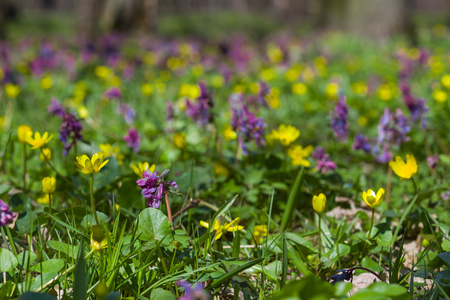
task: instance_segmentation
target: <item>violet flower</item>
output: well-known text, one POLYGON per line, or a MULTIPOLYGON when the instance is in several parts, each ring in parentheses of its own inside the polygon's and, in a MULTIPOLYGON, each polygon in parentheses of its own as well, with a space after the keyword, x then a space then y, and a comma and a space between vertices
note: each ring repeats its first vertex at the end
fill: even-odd
POLYGON ((181 297, 177 299, 180 300, 205 300, 207 299, 204 293, 202 284, 200 283, 196 283, 196 284, 192 286, 188 281, 182 280, 178 280, 177 285, 184 288, 184 295, 181 297))
POLYGON ((197 99, 197 103, 191 103, 191 100, 186 100, 186 115, 192 118, 196 122, 200 125, 204 127, 209 123, 213 123, 213 116, 212 111, 213 105, 213 101, 212 101, 214 94, 213 92, 209 93, 207 91, 205 83, 201 82, 199 85, 201 91, 200 95, 197 99))
POLYGON ((238 133, 238 138, 239 146, 241 147, 243 155, 247 155, 248 153, 247 147, 246 143, 250 142, 251 140, 255 141, 258 147, 263 147, 265 144, 265 139, 264 139, 266 124, 264 123, 262 118, 256 118, 254 114, 250 112, 247 106, 243 102, 243 94, 232 94, 229 99, 232 116, 231 121, 231 125, 233 130, 238 133))
POLYGON ((427 157, 427 162, 428 166, 432 169, 435 169, 437 166, 437 162, 438 164, 439 159, 437 154, 432 155, 434 156, 427 157))
POLYGON ((313 151, 312 157, 317 160, 317 170, 323 174, 328 174, 331 170, 335 170, 337 167, 335 163, 334 162, 330 160, 329 156, 327 155, 322 147, 317 147, 314 152, 313 151))
POLYGON ((105 91, 104 96, 110 100, 113 99, 120 99, 122 96, 122 94, 119 88, 117 87, 112 87, 105 91))
POLYGON ((135 153, 139 152, 139 148, 140 140, 138 131, 134 128, 130 128, 127 135, 124 138, 124 140, 128 142, 128 147, 133 148, 133 150, 135 153))
POLYGON ((58 100, 57 98, 53 98, 52 97, 51 102, 47 108, 49 113, 50 113, 57 116, 63 117, 64 113, 64 110, 62 105, 58 100))
POLYGON ((17 215, 17 213, 13 212, 11 212, 9 205, 1 200, 0 198, 0 227, 6 226, 9 224, 13 222, 13 220, 17 215))
POLYGON ((148 170, 143 172, 143 178, 136 181, 137 185, 142 189, 142 193, 147 200, 147 205, 154 208, 159 208, 163 195, 170 191, 178 188, 178 186, 175 181, 171 181, 165 182, 164 177, 170 170, 165 170, 159 177, 157 172, 151 172, 148 170))
POLYGON ((64 112, 62 116, 63 121, 60 128, 60 136, 59 140, 64 143, 64 148, 63 155, 66 156, 72 147, 79 140, 81 140, 82 136, 81 131, 83 128, 82 124, 79 121, 72 113, 68 112, 64 112), (69 143, 69 139, 72 141, 69 143))
POLYGON ((348 116, 348 107, 346 104, 346 100, 344 96, 341 96, 335 108, 335 111, 330 111, 331 121, 331 128, 335 133, 337 137, 340 141, 344 141, 347 140, 348 136, 348 124, 347 120, 348 116))
POLYGON ((357 134, 354 139, 354 141, 352 147, 353 149, 358 150, 362 150, 367 153, 370 153, 371 149, 371 146, 369 141, 368 138, 361 134, 357 134))
POLYGON ((123 114, 124 119, 127 124, 131 124, 133 121, 136 115, 136 114, 135 110, 131 108, 128 104, 123 103, 119 103, 118 108, 117 106, 116 114, 123 114))
POLYGON ((416 98, 411 94, 411 90, 409 84, 404 81, 401 85, 401 90, 403 97, 404 102, 411 114, 411 120, 416 123, 420 119, 421 128, 425 129, 427 124, 426 115, 429 109, 425 104, 426 100, 420 98, 416 98))

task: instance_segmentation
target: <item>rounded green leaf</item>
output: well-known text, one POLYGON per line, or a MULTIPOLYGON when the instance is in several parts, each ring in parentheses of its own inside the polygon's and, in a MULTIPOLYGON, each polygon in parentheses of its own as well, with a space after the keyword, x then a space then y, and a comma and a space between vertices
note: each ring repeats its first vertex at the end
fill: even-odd
POLYGON ((136 234, 139 235, 140 239, 148 241, 159 242, 163 240, 167 236, 171 236, 171 228, 167 218, 164 213, 159 210, 152 208, 146 208, 139 214, 138 225, 136 234))
POLYGON ((0 272, 7 272, 11 271, 18 265, 18 261, 14 254, 9 251, 10 250, 5 249, 1 248, 3 249, 0 249, 0 272))

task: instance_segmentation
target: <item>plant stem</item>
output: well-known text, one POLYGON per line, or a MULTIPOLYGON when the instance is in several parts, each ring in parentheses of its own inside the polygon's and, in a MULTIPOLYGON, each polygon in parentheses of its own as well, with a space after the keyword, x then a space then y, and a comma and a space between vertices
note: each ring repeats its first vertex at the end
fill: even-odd
POLYGON ((369 240, 371 236, 372 226, 373 228, 374 214, 374 208, 372 208, 372 211, 371 222, 368 236, 369 240))
POLYGON ((94 194, 93 189, 93 174, 90 174, 90 195, 91 205, 95 220, 96 221, 96 225, 99 225, 99 223, 95 206, 94 194))
POLYGON ((319 245, 318 249, 319 253, 319 260, 321 257, 321 249, 322 245, 321 238, 321 215, 319 212, 318 217, 318 231, 319 245))
POLYGON ((415 193, 416 194, 418 194, 418 191, 417 186, 413 177, 411 177, 412 182, 413 182, 415 193))
MULTIPOLYGON (((11 234, 9 226, 3 226, 6 228, 6 232, 8 237, 10 246, 15 256, 17 257, 18 254, 15 246, 14 241, 11 234)), ((4 241, 5 243, 6 245, 6 241, 4 241)), ((3 233, 3 230, 2 231, 3 233)))
POLYGON ((386 203, 389 203, 390 197, 391 186, 392 178, 392 168, 390 167, 388 167, 388 177, 387 181, 388 179, 386 190, 386 203))
POLYGON ((23 157, 24 161, 23 166, 23 192, 26 193, 26 181, 27 163, 27 150, 26 148, 27 146, 24 142, 23 147, 23 157))
POLYGON ((159 246, 157 246, 160 259, 161 259, 161 262, 163 265, 164 270, 167 277, 169 274, 169 272, 166 265, 164 257, 159 244, 157 245, 159 246))
MULTIPOLYGON (((47 237, 45 240, 49 240, 50 239, 51 223, 51 217, 49 217, 48 224, 48 228, 47 237)), ((49 216, 51 215, 51 203, 52 199, 51 198, 51 194, 48 194, 49 200, 49 216)))
POLYGON ((166 194, 165 192, 165 198, 167 210, 168 216, 168 220, 171 225, 172 223, 171 227, 173 231, 172 216, 170 205, 170 202, 168 196, 167 192, 166 194))

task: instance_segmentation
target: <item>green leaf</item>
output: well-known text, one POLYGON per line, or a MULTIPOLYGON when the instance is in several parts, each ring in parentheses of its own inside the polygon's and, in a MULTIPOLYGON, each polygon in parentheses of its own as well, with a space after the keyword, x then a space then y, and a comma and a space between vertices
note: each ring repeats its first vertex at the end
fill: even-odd
POLYGON ((58 274, 56 272, 54 273, 48 273, 37 275, 34 281, 31 285, 30 289, 32 290, 36 290, 41 287, 55 278, 58 274))
POLYGON ((0 196, 1 196, 9 192, 12 188, 12 186, 3 184, 1 184, 0 187, 0 196))
POLYGON ((105 300, 119 300, 121 296, 120 292, 116 291, 115 291, 108 293, 104 299, 105 300))
POLYGON ((150 207, 143 210, 139 215, 139 222, 137 227, 136 234, 140 236, 138 237, 142 240, 154 242, 160 242, 164 240, 166 236, 171 236, 172 231, 169 223, 167 218, 162 211, 150 207))
POLYGON ((388 223, 380 223, 382 224, 377 224, 374 228, 374 235, 379 246, 386 247, 390 245, 392 238, 392 232, 390 227, 388 223))
MULTIPOLYGON (((369 269, 377 273, 378 273, 385 270, 380 266, 373 260, 369 257, 364 257, 361 262, 361 266, 365 268, 369 269)), ((367 271, 362 270, 362 273, 367 272, 367 271)))
POLYGON ((364 299, 375 300, 382 299, 391 300, 389 299, 396 300, 409 299, 412 297, 407 294, 407 290, 405 287, 395 284, 388 284, 384 282, 377 282, 372 284, 367 288, 359 291, 353 296, 347 299, 352 300, 364 299))
POLYGON ((6 272, 13 271, 14 268, 18 265, 18 261, 16 257, 15 257, 13 253, 6 249, 2 248, 1 250, 0 248, 0 272, 6 272))
MULTIPOLYGON (((93 214, 87 214, 83 219, 81 223, 81 226, 86 229, 89 228, 89 224, 93 225, 92 226, 96 224, 96 222, 95 218, 93 214)), ((97 215, 99 219, 99 222, 107 223, 108 219, 108 217, 106 214, 97 211, 97 215)))
POLYGON ((288 198, 285 210, 283 215, 281 227, 281 232, 285 231, 293 213, 294 209, 293 209, 298 190, 300 189, 302 182, 304 171, 304 167, 302 167, 299 172, 297 176, 295 181, 288 198))
POLYGON ((70 257, 72 258, 76 258, 79 250, 79 247, 74 245, 69 245, 59 241, 48 241, 47 243, 49 247, 50 247, 55 250, 66 254, 70 257))
POLYGON ((29 264, 31 265, 35 260, 36 260, 37 256, 34 252, 26 251, 24 252, 22 252, 17 255, 17 259, 22 269, 25 269, 28 263, 28 260, 30 256, 29 264))
POLYGON ((205 288, 208 290, 213 289, 218 287, 223 283, 225 283, 229 279, 235 275, 253 266, 258 264, 264 260, 264 258, 259 258, 242 265, 242 266, 232 270, 223 276, 218 279, 213 281, 212 284, 209 285, 205 288))
MULTIPOLYGON (((234 197, 223 204, 214 215, 211 221, 211 224, 215 224, 215 220, 216 220, 231 208, 231 207, 237 198, 238 195, 234 196, 234 197)), ((214 229, 214 226, 210 226, 208 230, 212 233, 214 229)))
POLYGON ((83 243, 80 243, 81 245, 80 249, 76 263, 74 273, 73 298, 75 300, 86 300, 87 296, 87 285, 88 283, 86 279, 86 269, 84 256, 84 252, 83 243))
POLYGON ((175 300, 176 298, 171 292, 164 290, 161 288, 155 288, 151 293, 150 300, 175 300))
POLYGON ((18 300, 56 300, 57 298, 51 295, 43 293, 27 292, 26 292, 19 297, 18 300))
POLYGON ((450 240, 447 239, 443 241, 441 245, 442 249, 447 252, 450 251, 450 240))
POLYGON ((31 210, 27 210, 20 214, 18 218, 15 223, 17 231, 20 235, 26 234, 27 233, 31 233, 35 227, 35 222, 38 218, 37 214, 33 211, 31 210))
POLYGON ((31 271, 41 273, 57 273, 63 268, 65 264, 64 260, 60 259, 50 259, 45 261, 44 261, 35 265, 30 268, 31 271))
POLYGON ((334 286, 333 286, 327 282, 323 281, 314 275, 310 275, 298 280, 289 282, 281 291, 272 295, 269 299, 274 300, 280 300, 307 299, 322 300, 334 298, 335 295, 334 286))

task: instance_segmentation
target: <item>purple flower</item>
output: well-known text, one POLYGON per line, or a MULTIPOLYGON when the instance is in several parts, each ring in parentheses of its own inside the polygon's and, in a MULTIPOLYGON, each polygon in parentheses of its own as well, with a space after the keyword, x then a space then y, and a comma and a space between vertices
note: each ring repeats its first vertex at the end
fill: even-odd
POLYGON ((105 91, 104 96, 109 99, 120 99, 122 96, 122 94, 119 88, 117 87, 112 87, 105 91))
POLYGON ((312 157, 317 160, 317 170, 323 174, 328 174, 331 170, 335 170, 337 168, 336 164, 332 161, 330 159, 328 155, 327 155, 322 147, 317 147, 314 152, 313 151, 312 157))
POLYGON ((430 168, 435 169, 439 160, 438 155, 436 154, 432 155, 434 156, 427 157, 427 163, 430 168))
POLYGON ((207 299, 204 293, 202 284, 200 283, 196 283, 195 285, 191 286, 191 284, 187 281, 182 280, 178 280, 177 285, 184 288, 184 295, 181 297, 177 299, 180 300, 205 300, 207 299))
POLYGON ((13 222, 13 220, 17 215, 17 213, 11 211, 7 203, 3 202, 4 201, 0 199, 0 227, 6 226, 11 223, 13 222))
POLYGON ((341 96, 335 108, 335 111, 330 111, 331 119, 331 129, 333 130, 340 141, 344 141, 347 140, 348 136, 348 125, 347 121, 348 113, 348 108, 346 104, 346 100, 344 96, 341 96))
POLYGON ((123 103, 119 103, 119 105, 116 111, 116 114, 123 114, 125 121, 127 124, 131 124, 133 121, 136 115, 136 112, 127 104, 123 103))
POLYGON ((448 201, 450 198, 450 190, 448 190, 446 191, 441 194, 441 198, 446 201, 448 201))
POLYGON ((260 104, 267 107, 267 105, 266 96, 270 94, 270 87, 266 82, 262 81, 259 82, 258 100, 260 104))
POLYGON ((143 197, 148 198, 147 205, 154 208, 159 208, 163 195, 168 192, 171 188, 177 189, 178 187, 175 181, 171 181, 165 182, 164 177, 168 172, 170 170, 165 170, 159 177, 157 172, 151 172, 147 170, 143 174, 143 178, 136 181, 138 185, 142 190, 143 197))
POLYGON ((401 89, 403 97, 404 102, 411 114, 411 120, 416 123, 420 119, 421 126, 423 129, 426 128, 426 115, 429 109, 425 104, 426 100, 421 98, 417 99, 411 93, 409 84, 406 81, 401 84, 401 89))
POLYGON ((62 119, 63 121, 60 128, 60 141, 64 143, 64 151, 62 155, 67 156, 71 148, 76 142, 82 138, 81 130, 83 129, 82 124, 78 120, 72 113, 68 112, 63 112, 62 119), (72 141, 69 143, 69 139, 72 141))
POLYGON ((371 149, 371 146, 368 140, 368 138, 361 134, 357 134, 354 139, 354 141, 352 147, 353 149, 358 150, 362 150, 367 153, 370 153, 371 149))
POLYGON ((197 102, 191 103, 191 100, 186 100, 186 115, 190 117, 201 126, 206 126, 206 124, 213 122, 213 116, 212 111, 213 105, 213 101, 212 101, 214 93, 212 92, 208 94, 205 83, 201 82, 199 85, 201 91, 200 95, 197 99, 197 102))
POLYGON ((169 122, 173 120, 174 116, 174 105, 172 101, 168 101, 167 103, 166 110, 167 118, 165 119, 169 122))
POLYGON ((57 98, 52 98, 50 103, 47 109, 48 109, 48 112, 54 115, 58 116, 63 117, 64 113, 64 111, 63 107, 57 98))
POLYGON ((259 148, 265 145, 265 139, 264 139, 266 124, 264 123, 262 118, 256 118, 254 114, 249 111, 248 107, 244 105, 243 100, 243 94, 232 94, 229 99, 232 116, 231 121, 231 125, 233 130, 237 132, 238 136, 238 141, 244 155, 248 154, 246 142, 247 143, 252 140, 254 140, 259 148))
POLYGON ((134 128, 130 128, 127 135, 124 138, 124 140, 128 142, 128 147, 133 148, 133 149, 136 154, 139 150, 139 146, 140 142, 139 135, 138 131, 134 128))
POLYGON ((378 142, 380 145, 385 144, 393 145, 394 143, 399 146, 403 143, 410 139, 405 135, 412 129, 409 125, 407 119, 399 108, 394 115, 388 108, 386 108, 383 115, 380 119, 378 127, 378 142))

